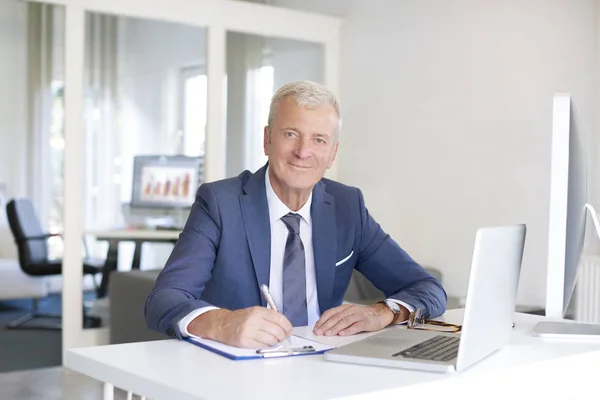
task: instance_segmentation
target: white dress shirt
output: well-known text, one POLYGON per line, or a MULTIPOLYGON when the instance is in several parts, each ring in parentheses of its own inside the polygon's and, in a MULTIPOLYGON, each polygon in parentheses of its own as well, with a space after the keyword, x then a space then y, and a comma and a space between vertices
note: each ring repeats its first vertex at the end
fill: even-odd
MULTIPOLYGON (((269 175, 269 166, 265 173, 265 182, 271 232, 271 246, 269 290, 278 308, 282 310, 283 292, 283 262, 288 230, 281 218, 292 211, 281 201, 272 188, 269 175)), ((295 212, 301 216, 299 232, 305 251, 306 286, 308 325, 312 326, 317 322, 321 314, 318 302, 312 233, 312 221, 310 209, 312 202, 312 191, 307 201, 299 211, 295 212)), ((190 322, 203 313, 218 307, 209 306, 192 311, 177 323, 182 336, 196 337, 188 332, 187 328, 190 322)), ((404 302, 394 299, 390 299, 407 308, 411 313, 415 308, 404 302)))
MULTIPOLYGON (((283 297, 283 265, 286 243, 289 231, 281 218, 292 211, 281 201, 272 188, 269 176, 269 170, 267 166, 265 183, 271 230, 270 282, 269 286, 270 292, 278 308, 282 311, 283 297)), ((306 286, 306 292, 308 325, 312 326, 316 323, 321 315, 318 302, 314 256, 312 236, 312 222, 311 213, 312 191, 307 201, 296 213, 301 216, 299 231, 300 237, 304 246, 305 256, 306 286)))

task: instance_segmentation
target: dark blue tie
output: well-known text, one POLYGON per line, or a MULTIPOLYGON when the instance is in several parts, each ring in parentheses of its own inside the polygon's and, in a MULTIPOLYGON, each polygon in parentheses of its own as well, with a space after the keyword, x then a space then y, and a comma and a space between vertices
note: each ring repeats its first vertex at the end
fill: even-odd
POLYGON ((289 320, 293 326, 304 326, 308 325, 307 309, 306 290, 305 254, 304 247, 299 234, 299 228, 301 216, 299 214, 289 213, 281 218, 289 230, 286 242, 283 265, 283 313, 289 320))

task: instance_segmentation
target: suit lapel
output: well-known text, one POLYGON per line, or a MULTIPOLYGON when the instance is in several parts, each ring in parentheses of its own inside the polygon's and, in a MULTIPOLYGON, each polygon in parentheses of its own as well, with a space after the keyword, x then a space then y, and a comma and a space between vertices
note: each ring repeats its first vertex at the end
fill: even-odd
MULTIPOLYGON (((240 196, 240 204, 247 238, 258 285, 264 284, 268 285, 270 278, 270 252, 271 238, 269 214, 265 185, 265 166, 252 175, 243 187, 245 194, 240 196)), ((266 300, 260 295, 262 305, 266 307, 266 300)))
POLYGON ((337 234, 334 199, 330 194, 325 191, 325 186, 321 181, 313 188, 313 199, 311 207, 311 214, 313 225, 313 244, 315 268, 319 306, 321 313, 330 307, 333 285, 335 274, 335 258, 337 247, 337 234))

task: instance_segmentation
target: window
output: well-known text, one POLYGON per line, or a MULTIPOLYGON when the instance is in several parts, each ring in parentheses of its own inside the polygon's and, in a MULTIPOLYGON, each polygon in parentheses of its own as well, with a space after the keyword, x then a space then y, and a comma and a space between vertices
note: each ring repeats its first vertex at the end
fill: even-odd
POLYGON ((267 158, 262 150, 263 144, 262 132, 263 128, 267 123, 271 99, 274 93, 274 68, 270 65, 264 65, 258 69, 258 73, 256 77, 257 81, 257 92, 256 94, 258 103, 256 111, 256 115, 257 119, 249 119, 255 122, 255 126, 249 127, 248 133, 253 136, 256 143, 252 148, 252 152, 249 156, 250 163, 249 168, 253 171, 261 167, 267 162, 267 158))
POLYGON ((180 141, 179 148, 179 153, 188 156, 205 156, 206 127, 207 113, 207 77, 202 67, 193 67, 191 68, 183 68, 181 71, 180 97, 179 136, 180 141))
MULTIPOLYGON (((63 233, 64 179, 64 150, 65 146, 64 127, 64 82, 60 81, 53 81, 51 84, 51 93, 52 93, 49 148, 49 154, 51 173, 51 182, 50 186, 51 194, 51 204, 49 212, 48 228, 50 232, 57 233, 63 233)), ((54 237, 49 239, 48 243, 49 249, 48 248, 50 258, 57 258, 62 256, 63 248, 62 238, 54 237)))

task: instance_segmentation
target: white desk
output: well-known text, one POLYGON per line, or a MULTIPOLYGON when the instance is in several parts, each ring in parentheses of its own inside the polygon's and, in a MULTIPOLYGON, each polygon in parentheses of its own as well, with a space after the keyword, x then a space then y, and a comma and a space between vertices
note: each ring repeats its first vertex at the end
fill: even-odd
POLYGON ((172 241, 178 239, 180 232, 173 230, 160 230, 138 229, 118 229, 114 230, 106 230, 98 231, 94 230, 86 231, 85 234, 94 236, 99 240, 113 240, 131 241, 135 240, 152 241, 172 241))
MULTIPOLYGON (((356 395, 383 398, 403 398, 410 393, 420 400, 425 395, 431 395, 429 388, 451 388, 455 396, 432 396, 426 398, 465 398, 461 390, 460 395, 455 392, 466 385, 488 381, 504 387, 507 382, 496 379, 528 379, 522 369, 542 371, 547 362, 551 369, 554 361, 569 360, 568 356, 591 357, 597 366, 594 372, 600 379, 600 341, 594 342, 566 341, 542 339, 531 336, 533 325, 545 317, 516 313, 515 318, 515 329, 508 346, 465 372, 458 374, 440 374, 376 367, 336 363, 324 360, 322 355, 262 360, 233 361, 185 342, 173 340, 93 347, 68 350, 65 362, 67 367, 107 383, 106 388, 112 391, 112 385, 155 400, 168 399, 228 399, 255 398, 263 400, 272 399, 330 399, 356 395)), ((449 322, 461 322, 463 310, 450 310, 445 316, 449 322)), ((557 379, 547 384, 570 385, 557 379)), ((573 365, 562 363, 562 367, 573 371, 573 365)), ((515 393, 521 389, 507 387, 515 393)), ((481 398, 489 398, 480 391, 481 398)))
POLYGON ((159 242, 163 243, 168 242, 176 242, 181 232, 173 230, 124 229, 114 229, 116 230, 90 231, 86 231, 84 234, 94 236, 97 240, 104 241, 108 241, 109 243, 106 260, 103 270, 102 281, 98 293, 98 297, 104 297, 107 293, 109 276, 111 272, 117 270, 119 242, 123 241, 133 241, 135 245, 132 263, 132 269, 140 269, 142 245, 145 242, 159 242))

